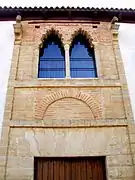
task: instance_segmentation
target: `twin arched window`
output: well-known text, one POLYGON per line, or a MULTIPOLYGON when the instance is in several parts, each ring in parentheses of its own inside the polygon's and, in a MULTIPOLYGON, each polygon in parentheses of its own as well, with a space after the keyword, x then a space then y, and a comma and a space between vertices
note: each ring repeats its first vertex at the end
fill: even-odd
MULTIPOLYGON (((40 50, 39 60, 38 77, 41 78, 63 78, 67 75, 66 74, 65 55, 64 48, 60 39, 57 34, 52 33, 48 36, 46 40, 44 41, 43 46, 40 50)), ((86 78, 97 77, 96 65, 95 63, 94 48, 91 48, 87 39, 84 35, 80 34, 78 34, 73 40, 69 50, 70 58, 70 74, 71 78, 86 78)))

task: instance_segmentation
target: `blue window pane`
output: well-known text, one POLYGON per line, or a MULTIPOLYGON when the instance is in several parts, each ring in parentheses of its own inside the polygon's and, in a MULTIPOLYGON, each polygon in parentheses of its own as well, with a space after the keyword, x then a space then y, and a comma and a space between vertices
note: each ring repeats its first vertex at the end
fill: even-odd
POLYGON ((53 41, 51 45, 50 43, 47 47, 48 48, 44 48, 44 52, 42 57, 49 58, 50 58, 50 57, 55 59, 56 58, 62 58, 60 57, 64 58, 63 57, 61 54, 61 53, 60 49, 57 44, 54 44, 53 41))
POLYGON ((39 70, 38 77, 41 78, 64 78, 65 76, 65 62, 64 58, 61 53, 61 51, 57 44, 51 43, 53 44, 49 44, 46 48, 44 48, 43 54, 44 55, 40 56, 39 63, 39 70))
POLYGON ((44 59, 44 61, 40 61, 40 68, 65 68, 65 64, 63 60, 59 59, 56 59, 55 62, 53 58, 53 60, 51 59, 47 60, 49 59, 44 59))
MULTIPOLYGON (((89 58, 90 56, 89 55, 86 47, 78 42, 78 44, 75 44, 72 50, 71 58, 89 58)), ((92 55, 92 51, 90 54, 92 55)))
POLYGON ((49 78, 64 78, 65 76, 65 71, 63 70, 59 70, 61 71, 39 71, 39 77, 42 78, 46 78, 44 77, 49 78))
POLYGON ((89 77, 93 78, 97 75, 95 75, 95 71, 93 70, 88 70, 90 71, 86 70, 85 71, 79 70, 75 70, 71 69, 71 77, 78 78, 88 78, 89 77))
POLYGON ((70 65, 71 77, 76 78, 82 78, 97 77, 95 62, 94 53, 92 49, 91 48, 88 53, 88 49, 83 45, 79 43, 81 42, 78 42, 78 43, 74 45, 71 51, 70 65))
POLYGON ((89 67, 94 68, 94 62, 89 60, 89 59, 84 60, 86 59, 77 59, 76 57, 76 60, 72 60, 72 58, 70 59, 71 67, 74 68, 88 68, 89 67))

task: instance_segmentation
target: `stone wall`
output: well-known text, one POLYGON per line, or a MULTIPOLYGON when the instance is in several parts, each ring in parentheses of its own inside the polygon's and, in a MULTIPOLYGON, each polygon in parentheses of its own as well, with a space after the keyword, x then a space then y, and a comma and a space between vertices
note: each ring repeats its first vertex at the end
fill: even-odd
POLYGON ((102 156, 100 155, 106 156, 107 178, 110 179, 121 179, 119 178, 128 179, 133 179, 134 173, 132 165, 132 161, 129 142, 128 140, 128 136, 126 127, 114 127, 104 128, 100 128, 63 128, 65 129, 59 128, 55 129, 49 128, 50 129, 40 128, 23 128, 21 129, 11 128, 10 137, 9 152, 9 156, 7 164, 7 176, 8 178, 12 177, 12 179, 17 179, 19 175, 15 173, 18 172, 20 175, 20 180, 25 180, 33 178, 33 157, 42 156, 102 156))
POLYGON ((134 146, 133 119, 123 65, 118 44, 117 33, 117 29, 110 29, 110 23, 102 22, 93 26, 93 24, 83 21, 78 22, 76 21, 59 22, 55 21, 27 21, 14 25, 15 31, 15 43, 7 94, 0 150, 0 180, 18 180, 18 175, 20 180, 33 179, 33 166, 34 156, 99 156, 106 156, 107 179, 112 179, 135 180, 134 171, 134 146), (80 31, 86 35, 94 46, 98 76, 97 78, 79 79, 64 78, 62 79, 37 79, 39 54, 39 48, 42 44, 43 40, 52 29, 56 31, 60 37, 64 46, 66 45, 70 46, 73 37, 80 31))

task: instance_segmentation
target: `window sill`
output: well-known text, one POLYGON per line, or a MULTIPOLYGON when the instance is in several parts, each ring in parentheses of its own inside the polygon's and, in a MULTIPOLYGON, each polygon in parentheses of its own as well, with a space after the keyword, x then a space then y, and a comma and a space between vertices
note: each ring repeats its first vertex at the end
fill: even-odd
POLYGON ((67 78, 51 79, 39 78, 35 80, 25 81, 15 81, 15 82, 14 86, 12 83, 12 86, 17 87, 97 87, 108 86, 113 87, 115 86, 120 87, 121 85, 120 80, 114 79, 108 79, 92 78, 76 78, 70 79, 72 78, 67 78))
POLYGON ((70 78, 38 78, 36 79, 41 81, 42 79, 44 81, 49 80, 47 81, 55 80, 56 81, 63 80, 67 81, 68 80, 94 80, 92 79, 96 80, 100 78, 98 77, 94 78, 96 77, 92 78, 74 78, 68 77, 70 78))

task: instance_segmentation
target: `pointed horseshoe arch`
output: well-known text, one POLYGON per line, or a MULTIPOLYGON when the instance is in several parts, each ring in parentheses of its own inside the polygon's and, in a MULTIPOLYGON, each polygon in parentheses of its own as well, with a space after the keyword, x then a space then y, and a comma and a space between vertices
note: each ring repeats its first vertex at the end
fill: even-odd
POLYGON ((37 96, 36 102, 35 115, 35 119, 37 119, 42 120, 46 111, 50 105, 58 100, 65 98, 72 98, 77 99, 85 103, 90 109, 93 115, 94 119, 98 120, 102 118, 102 113, 100 105, 97 103, 93 97, 85 93, 81 92, 73 91, 75 92, 68 90, 64 90, 66 91, 60 91, 55 93, 51 93, 49 96, 45 97, 40 97, 43 96, 39 93, 37 96))

